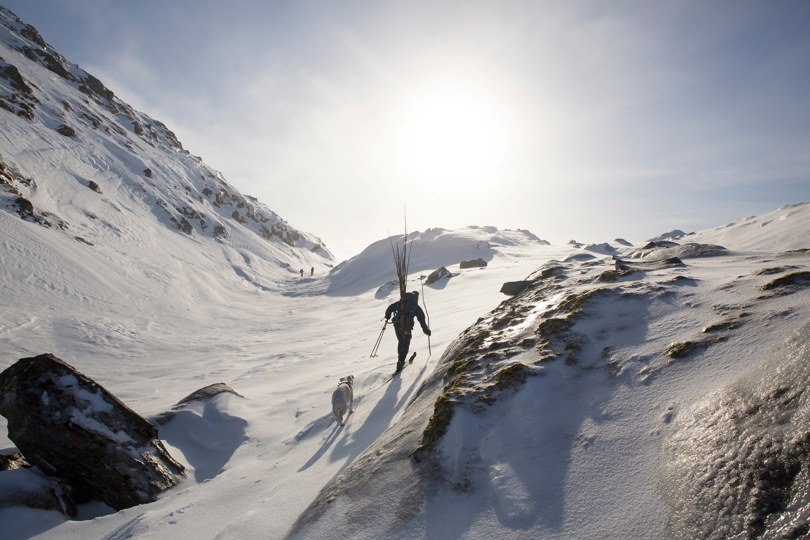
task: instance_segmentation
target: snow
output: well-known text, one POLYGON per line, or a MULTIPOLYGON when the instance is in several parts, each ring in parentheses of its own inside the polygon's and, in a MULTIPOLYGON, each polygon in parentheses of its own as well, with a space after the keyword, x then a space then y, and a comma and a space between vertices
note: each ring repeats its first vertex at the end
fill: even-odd
MULTIPOLYGON (((457 275, 442 289, 423 289, 433 328, 430 358, 425 335, 413 338, 418 359, 403 372, 401 381, 380 385, 395 364, 395 338, 390 329, 383 337, 380 359, 367 358, 382 326, 382 315, 393 297, 375 298, 374 276, 361 276, 372 288, 355 296, 318 294, 295 296, 301 288, 328 287, 328 276, 288 280, 279 289, 247 287, 234 275, 222 272, 222 260, 190 248, 191 240, 168 231, 150 254, 117 254, 97 263, 94 249, 77 258, 76 247, 57 232, 0 213, 4 234, 4 261, 36 280, 21 288, 18 274, 3 272, 2 368, 19 358, 50 350, 91 377, 140 414, 154 418, 191 392, 212 382, 225 381, 245 397, 223 395, 211 403, 184 408, 159 430, 171 454, 189 469, 189 479, 155 503, 80 522, 60 522, 41 532, 46 537, 101 537, 126 528, 134 535, 168 534, 167 526, 193 536, 281 537, 324 485, 391 425, 449 341, 504 297, 498 292, 504 278, 522 278, 556 250, 531 242, 511 248, 485 269, 462 270, 442 260, 457 275), (331 416, 330 397, 338 378, 355 374, 355 411, 341 430, 331 416), (64 261, 59 276, 48 273, 53 259, 64 261), (94 268, 94 280, 85 280, 83 269, 94 268), (195 268, 193 280, 182 268, 195 268)), ((470 231, 458 233, 459 254, 470 241, 470 231)), ((16 509, 0 510, 4 523, 15 522, 16 509)), ((22 523, 6 528, 27 537, 30 529, 22 523)), ((420 290, 419 275, 411 274, 411 287, 420 290)), ((490 235, 482 232, 478 241, 489 242, 490 235)), ((14 446, 5 440, 0 449, 14 446)))
MULTIPOLYGON (((336 487, 337 499, 298 533, 305 537, 623 538, 668 536, 674 507, 689 520, 689 494, 674 489, 666 443, 690 447, 689 426, 702 426, 693 412, 742 379, 758 381, 788 340, 806 339, 810 305, 806 287, 789 294, 764 294, 760 287, 774 279, 771 269, 808 270, 808 253, 782 253, 810 247, 810 203, 801 203, 688 236, 677 230, 658 238, 727 247, 727 254, 688 259, 685 265, 616 278, 623 290, 595 298, 571 329, 582 337, 576 368, 561 359, 543 364, 512 394, 479 412, 459 406, 438 447, 441 482, 414 477, 406 443, 416 441, 429 420, 442 384, 438 363, 459 335, 508 299, 500 291, 502 283, 536 277, 550 260, 566 269, 561 289, 530 308, 503 335, 514 343, 532 336, 539 320, 575 289, 593 285, 618 256, 643 248, 627 243, 551 246, 529 232, 482 227, 410 232, 410 290, 420 290, 433 332, 430 341, 417 330, 412 343, 417 360, 389 383, 383 383, 397 362, 394 331, 384 332, 378 358, 368 357, 381 330, 384 311, 397 293, 385 284, 396 277, 388 237, 332 269, 329 253, 311 251, 319 239, 304 232, 296 245, 259 237, 254 226, 243 226, 209 203, 200 203, 216 220, 188 235, 174 228, 158 199, 175 208, 197 204, 181 185, 195 194, 214 184, 242 197, 196 158, 158 138, 148 143, 126 130, 132 149, 112 133, 78 124, 76 140, 55 133, 60 99, 131 131, 133 121, 116 117, 46 69, 34 66, 23 75, 38 86, 43 102, 35 123, 0 110, 0 156, 34 184, 20 187, 37 208, 62 218, 70 227, 45 227, 0 208, 0 370, 21 358, 51 351, 109 390, 133 410, 158 424, 168 451, 185 466, 189 477, 155 502, 115 512, 101 504, 84 504, 76 521, 55 512, 16 507, 0 508, 3 538, 283 538, 324 488, 346 471, 365 475, 348 496, 336 487), (702 329, 731 320, 744 320, 741 330, 681 361, 665 354, 671 345, 708 339, 702 329), (330 399, 339 378, 354 374, 355 411, 341 429, 332 417, 330 399), (225 382, 238 392, 174 406, 187 394, 215 382, 225 382), (423 287, 422 277, 443 265, 455 276, 423 287), (459 262, 481 257, 489 264, 484 268, 459 269, 459 262), (229 237, 215 239, 212 223, 227 224, 229 237), (147 183, 140 171, 150 167, 156 180, 147 183), (103 194, 86 189, 92 179, 103 194)), ((0 494, 40 483, 37 470, 0 472, 0 494)), ((9 63, 27 61, 6 42, 1 55, 9 63)), ((529 348, 504 363, 536 362, 536 352, 529 348)), ((14 449, 0 417, 0 451, 14 449)), ((96 394, 84 393, 90 410, 104 410, 96 394)), ((804 507, 798 499, 790 509, 798 516, 804 507)), ((155 122, 132 111, 142 125, 155 122)))
POLYGON ((693 242, 718 244, 734 250, 747 251, 774 251, 778 249, 783 251, 804 249, 808 248, 808 236, 810 236, 810 214, 807 203, 795 203, 759 216, 750 216, 726 225, 689 235, 682 240, 693 242))

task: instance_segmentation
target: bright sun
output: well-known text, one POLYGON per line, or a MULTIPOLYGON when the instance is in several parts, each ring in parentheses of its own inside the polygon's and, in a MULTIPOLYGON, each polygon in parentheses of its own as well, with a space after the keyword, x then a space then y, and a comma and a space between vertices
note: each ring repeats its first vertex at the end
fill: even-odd
POLYGON ((468 93, 446 93, 415 101, 407 119, 403 148, 407 167, 424 183, 452 188, 476 185, 491 175, 497 167, 502 151, 503 125, 491 101, 478 99, 468 93))

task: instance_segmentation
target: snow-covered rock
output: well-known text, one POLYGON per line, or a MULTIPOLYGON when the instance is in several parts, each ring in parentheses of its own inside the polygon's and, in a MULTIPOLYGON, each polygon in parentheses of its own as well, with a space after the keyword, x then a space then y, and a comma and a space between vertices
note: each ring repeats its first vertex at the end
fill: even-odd
POLYGON ((22 452, 26 460, 48 474, 60 478, 69 489, 74 500, 80 503, 93 499, 100 500, 116 510, 154 501, 161 492, 177 484, 184 476, 183 467, 170 456, 159 439, 156 427, 138 415, 105 389, 52 354, 21 359, 0 374, 0 412, 7 420, 9 437, 22 452))

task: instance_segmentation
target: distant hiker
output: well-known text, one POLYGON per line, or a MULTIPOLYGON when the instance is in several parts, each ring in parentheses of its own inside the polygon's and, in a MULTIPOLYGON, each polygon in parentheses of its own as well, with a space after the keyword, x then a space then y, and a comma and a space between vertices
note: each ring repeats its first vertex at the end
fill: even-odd
POLYGON ((385 319, 393 323, 398 343, 398 354, 397 371, 403 369, 406 357, 408 353, 414 325, 414 316, 418 320, 423 331, 427 336, 431 336, 431 331, 426 325, 424 312, 418 304, 418 292, 414 291, 406 294, 404 302, 405 308, 403 315, 400 311, 403 301, 399 300, 391 304, 387 309, 385 313, 385 319))
POLYGON ((300 276, 303 277, 304 273, 303 267, 300 271, 300 276))
POLYGON ((313 276, 314 274, 314 267, 311 267, 311 274, 309 275, 313 276))

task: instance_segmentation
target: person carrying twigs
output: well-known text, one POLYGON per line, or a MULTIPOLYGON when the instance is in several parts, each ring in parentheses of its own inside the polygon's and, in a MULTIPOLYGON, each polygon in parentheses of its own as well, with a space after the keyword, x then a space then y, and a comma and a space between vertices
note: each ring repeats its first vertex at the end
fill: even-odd
POLYGON ((406 293, 404 301, 399 300, 389 305, 385 313, 385 320, 393 322, 398 344, 397 350, 398 354, 398 360, 396 370, 398 372, 404 368, 405 360, 409 350, 414 324, 414 317, 418 320, 423 331, 427 336, 431 336, 431 331, 426 324, 424 312, 418 304, 418 292, 414 291, 406 293))

